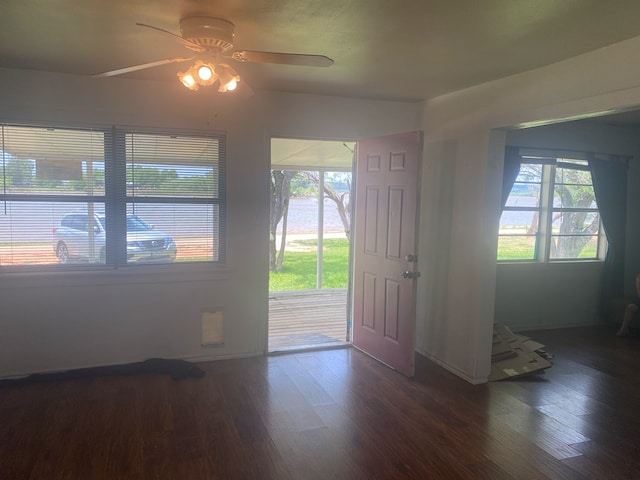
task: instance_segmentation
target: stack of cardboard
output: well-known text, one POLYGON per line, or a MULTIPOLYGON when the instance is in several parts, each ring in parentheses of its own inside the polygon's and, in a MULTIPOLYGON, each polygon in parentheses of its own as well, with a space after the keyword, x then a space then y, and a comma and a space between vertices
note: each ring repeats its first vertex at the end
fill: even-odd
POLYGON ((494 324, 491 371, 489 377, 489 381, 495 381, 520 377, 526 375, 542 373, 553 365, 549 360, 553 357, 544 350, 545 346, 525 336, 515 334, 506 326, 499 324, 494 324))

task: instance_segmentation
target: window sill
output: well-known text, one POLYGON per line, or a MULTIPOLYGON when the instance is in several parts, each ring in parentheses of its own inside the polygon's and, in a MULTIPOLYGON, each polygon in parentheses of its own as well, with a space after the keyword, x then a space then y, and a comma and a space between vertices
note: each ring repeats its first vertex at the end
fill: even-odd
POLYGON ((114 268, 99 266, 92 268, 68 270, 55 269, 47 270, 33 270, 29 271, 14 269, 0 273, 0 289, 7 289, 44 286, 49 287, 53 284, 57 287, 145 284, 178 283, 228 280, 234 271, 225 265, 202 263, 186 264, 139 265, 126 267, 114 268))
POLYGON ((572 260, 555 260, 546 262, 533 260, 501 260, 497 261, 497 265, 537 265, 542 266, 565 265, 584 265, 603 264, 605 260, 597 259, 576 259, 572 260))

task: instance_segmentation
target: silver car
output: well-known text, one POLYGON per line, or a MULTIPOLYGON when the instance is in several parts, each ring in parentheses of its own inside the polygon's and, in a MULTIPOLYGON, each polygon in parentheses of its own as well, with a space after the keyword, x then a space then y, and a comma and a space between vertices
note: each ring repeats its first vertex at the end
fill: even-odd
MULTIPOLYGON (((73 260, 105 262, 106 256, 105 243, 106 239, 105 216, 101 213, 94 214, 93 229, 93 235, 89 236, 88 214, 84 212, 66 214, 53 230, 53 248, 60 264, 64 264, 73 260)), ((127 230, 127 263, 146 262, 170 262, 175 260, 177 251, 175 242, 171 236, 159 230, 155 230, 152 226, 136 215, 128 214, 126 218, 127 230)))

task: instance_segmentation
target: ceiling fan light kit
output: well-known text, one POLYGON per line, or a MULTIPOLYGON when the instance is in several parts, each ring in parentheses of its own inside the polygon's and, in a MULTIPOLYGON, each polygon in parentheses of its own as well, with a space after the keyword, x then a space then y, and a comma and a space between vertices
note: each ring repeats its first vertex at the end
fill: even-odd
POLYGON ((333 64, 333 60, 323 55, 316 55, 254 51, 233 51, 235 28, 234 24, 224 19, 205 16, 184 17, 180 21, 181 36, 155 26, 139 23, 137 25, 155 30, 169 36, 187 48, 195 52, 195 56, 186 58, 176 57, 110 71, 95 75, 99 77, 115 76, 171 63, 195 61, 186 71, 177 73, 178 78, 183 85, 193 91, 197 90, 202 86, 211 86, 217 83, 219 93, 235 90, 240 80, 238 73, 230 66, 228 61, 236 61, 246 63, 263 63, 318 67, 326 67, 333 64))
POLYGON ((219 63, 198 59, 190 68, 183 72, 178 72, 177 76, 184 86, 192 90, 198 90, 200 86, 211 86, 218 81, 218 92, 225 92, 235 90, 240 79, 240 77, 234 69, 228 65, 223 63, 219 63))

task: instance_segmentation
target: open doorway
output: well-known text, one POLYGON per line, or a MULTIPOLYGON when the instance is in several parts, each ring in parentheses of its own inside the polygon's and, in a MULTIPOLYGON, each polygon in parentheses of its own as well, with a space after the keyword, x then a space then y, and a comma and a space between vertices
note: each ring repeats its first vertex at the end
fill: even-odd
POLYGON ((309 140, 273 138, 271 142, 271 186, 269 316, 268 348, 270 352, 348 344, 351 340, 349 279, 351 243, 351 197, 353 162, 355 142, 309 140))

